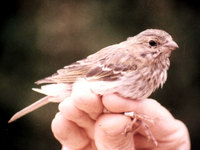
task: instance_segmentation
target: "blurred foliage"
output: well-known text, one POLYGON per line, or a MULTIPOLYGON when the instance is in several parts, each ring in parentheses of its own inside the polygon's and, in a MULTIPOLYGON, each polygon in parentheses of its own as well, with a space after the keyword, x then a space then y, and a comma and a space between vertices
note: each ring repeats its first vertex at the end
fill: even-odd
POLYGON ((27 1, 23 0, 8 0, 6 3, 1 5, 0 52, 0 86, 1 130, 0 134, 1 138, 1 145, 7 147, 6 149, 42 149, 60 149, 60 145, 54 138, 51 132, 50 125, 53 118, 57 111, 57 104, 50 104, 30 114, 11 124, 7 124, 8 119, 17 111, 43 96, 30 90, 34 86, 33 82, 39 79, 52 74, 58 69, 90 54, 106 46, 125 40, 127 37, 132 36, 147 28, 157 28, 166 30, 171 34, 180 47, 171 57, 171 67, 168 74, 168 80, 163 89, 158 90, 151 96, 159 101, 163 105, 169 109, 175 117, 183 121, 189 129, 192 143, 192 149, 198 149, 200 146, 199 142, 200 138, 199 131, 200 115, 200 84, 199 79, 200 73, 199 69, 200 61, 199 57, 200 53, 199 49, 200 47, 199 37, 200 33, 200 22, 199 18, 200 8, 196 1, 192 0, 162 0, 112 0, 108 1, 88 0, 73 1, 67 0, 45 0, 41 1, 37 0, 31 0, 27 1))

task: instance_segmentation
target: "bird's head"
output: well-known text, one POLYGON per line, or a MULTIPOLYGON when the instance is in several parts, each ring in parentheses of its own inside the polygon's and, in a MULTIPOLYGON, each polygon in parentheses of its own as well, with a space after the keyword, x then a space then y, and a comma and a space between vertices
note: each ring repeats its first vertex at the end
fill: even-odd
POLYGON ((178 46, 177 43, 173 41, 172 37, 166 32, 162 30, 154 29, 148 29, 144 31, 133 37, 128 39, 128 42, 130 39, 130 41, 136 48, 134 51, 135 54, 137 54, 137 58, 146 63, 149 63, 157 61, 159 59, 161 59, 168 58, 173 50, 174 50, 179 47, 178 46))

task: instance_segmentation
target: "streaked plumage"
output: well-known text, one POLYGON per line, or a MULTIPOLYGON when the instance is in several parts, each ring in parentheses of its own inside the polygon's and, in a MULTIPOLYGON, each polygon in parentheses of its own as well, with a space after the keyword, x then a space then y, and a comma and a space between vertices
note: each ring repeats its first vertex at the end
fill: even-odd
MULTIPOLYGON (((170 65, 169 58, 172 50, 178 48, 178 45, 174 42, 172 38, 169 34, 162 30, 152 29, 148 29, 144 31, 133 37, 128 38, 127 40, 118 44, 113 45, 106 47, 82 60, 76 62, 59 70, 51 76, 43 79, 36 82, 36 84, 46 84, 41 86, 41 89, 32 89, 38 92, 45 94, 46 96, 41 103, 42 106, 49 102, 60 102, 70 95, 73 84, 82 80, 85 80, 91 89, 93 91, 97 94, 103 95, 107 93, 116 93, 121 96, 130 98, 134 100, 138 100, 146 98, 157 88, 161 85, 162 86, 165 82, 167 78, 167 71, 170 65)), ((11 122, 28 113, 29 112, 26 108, 14 115, 9 122, 11 122)), ((32 111, 40 106, 38 104, 37 107, 33 104, 32 106, 28 106, 28 109, 32 111)))

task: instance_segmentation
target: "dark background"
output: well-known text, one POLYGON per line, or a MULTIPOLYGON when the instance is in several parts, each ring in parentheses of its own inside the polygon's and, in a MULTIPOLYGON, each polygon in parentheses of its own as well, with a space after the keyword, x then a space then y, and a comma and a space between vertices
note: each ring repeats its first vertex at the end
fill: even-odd
POLYGON ((172 54, 171 61, 171 67, 168 73, 168 79, 163 89, 157 90, 151 97, 156 99, 169 110, 176 118, 181 120, 186 124, 189 129, 191 138, 192 150, 199 149, 200 145, 200 79, 200 72, 199 68, 200 62, 200 9, 198 1, 192 0, 114 0, 107 1, 89 0, 72 1, 62 0, 14 0, 16 1, 8 0, 0 5, 1 14, 0 43, 0 109, 1 113, 0 122, 0 127, 1 147, 14 150, 34 149, 41 150, 46 149, 50 150, 61 149, 60 145, 53 137, 50 126, 53 118, 57 111, 57 104, 50 104, 22 118, 11 124, 6 123, 14 113, 42 97, 42 95, 36 93, 31 90, 32 87, 38 87, 33 82, 39 79, 50 75, 60 68, 86 56, 106 46, 125 40, 127 37, 132 36, 148 28, 156 28, 163 29, 170 33, 178 44, 180 48, 172 54))

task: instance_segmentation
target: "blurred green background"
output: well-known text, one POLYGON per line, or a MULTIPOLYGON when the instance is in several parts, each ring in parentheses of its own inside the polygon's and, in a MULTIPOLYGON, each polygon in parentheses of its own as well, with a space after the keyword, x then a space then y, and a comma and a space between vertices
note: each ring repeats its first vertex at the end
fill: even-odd
POLYGON ((61 0, 14 0, 9 0, 5 3, 0 5, 1 9, 0 48, 0 112, 1 110, 0 127, 1 147, 5 147, 5 149, 20 150, 28 149, 31 150, 53 150, 61 148, 60 144, 55 140, 52 134, 50 124, 57 111, 57 104, 50 104, 26 116, 11 124, 6 123, 14 113, 42 97, 42 95, 36 93, 31 90, 32 87, 38 87, 33 82, 37 80, 52 74, 58 69, 90 54, 106 46, 120 42, 148 28, 156 28, 163 29, 170 33, 178 44, 180 48, 172 54, 171 61, 171 67, 168 73, 168 79, 163 89, 157 90, 151 97, 156 99, 169 110, 177 118, 183 121, 189 129, 191 140, 193 150, 199 149, 200 145, 200 78, 200 11, 200 6, 198 1, 192 0, 111 0, 104 1, 92 0, 81 0, 77 1, 61 0))

